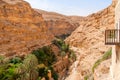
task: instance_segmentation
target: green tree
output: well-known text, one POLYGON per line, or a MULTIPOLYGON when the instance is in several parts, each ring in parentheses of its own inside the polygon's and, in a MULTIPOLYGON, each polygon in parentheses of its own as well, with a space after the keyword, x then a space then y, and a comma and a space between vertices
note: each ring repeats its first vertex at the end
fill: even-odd
POLYGON ((23 62, 24 66, 25 64, 25 69, 27 70, 25 74, 25 75, 29 77, 29 80, 37 80, 38 76, 37 65, 38 65, 38 61, 35 55, 31 54, 30 54, 26 56, 23 62))

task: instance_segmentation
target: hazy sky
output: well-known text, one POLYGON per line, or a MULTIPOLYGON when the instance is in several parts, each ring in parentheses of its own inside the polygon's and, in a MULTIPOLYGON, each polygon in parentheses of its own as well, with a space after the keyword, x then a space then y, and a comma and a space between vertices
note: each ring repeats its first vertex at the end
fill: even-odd
POLYGON ((41 9, 43 10, 56 12, 61 13, 67 15, 74 15, 85 16, 89 14, 93 13, 105 8, 111 4, 112 2, 112 0, 24 0, 30 3, 33 8, 41 9))

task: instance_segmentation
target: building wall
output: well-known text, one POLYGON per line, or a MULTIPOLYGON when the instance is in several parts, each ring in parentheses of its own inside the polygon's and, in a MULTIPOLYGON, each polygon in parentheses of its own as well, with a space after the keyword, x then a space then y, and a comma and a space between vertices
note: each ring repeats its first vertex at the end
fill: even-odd
MULTIPOLYGON (((112 63, 111 70, 113 78, 113 80, 120 80, 120 45, 116 45, 112 47, 112 63)), ((120 29, 120 25, 119 27, 120 23, 120 0, 118 0, 115 10, 115 28, 120 29)))
MULTIPOLYGON (((120 0, 118 0, 118 2, 115 9, 115 23, 116 23, 120 22, 120 0)), ((116 26, 116 25, 115 24, 115 26, 116 26)))

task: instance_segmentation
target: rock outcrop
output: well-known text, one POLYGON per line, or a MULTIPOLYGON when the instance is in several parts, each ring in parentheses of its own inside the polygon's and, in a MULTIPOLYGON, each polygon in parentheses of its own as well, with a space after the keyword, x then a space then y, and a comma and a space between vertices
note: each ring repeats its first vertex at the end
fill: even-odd
MULTIPOLYGON (((70 44, 72 46, 76 47, 80 49, 80 52, 79 50, 80 56, 79 63, 77 67, 78 68, 80 73, 81 73, 81 80, 83 80, 85 76, 88 76, 92 74, 92 68, 94 63, 107 51, 110 46, 106 46, 104 42, 104 38, 105 30, 108 29, 113 29, 114 27, 114 21, 115 21, 114 19, 115 15, 114 11, 116 3, 116 0, 114 0, 111 5, 107 8, 101 11, 100 11, 97 13, 92 14, 84 18, 80 19, 74 18, 79 21, 80 26, 66 39, 66 43, 70 44)), ((108 70, 110 66, 110 59, 109 62, 103 62, 107 64, 106 68, 105 69, 103 64, 99 67, 97 68, 100 68, 95 70, 99 70, 94 72, 99 72, 101 70, 98 69, 102 69, 104 68, 105 72, 105 73, 99 75, 101 76, 93 76, 94 78, 94 80, 107 80, 105 76, 105 75, 109 75, 109 71, 108 70)), ((92 80, 90 79, 92 78, 88 79, 88 80, 92 80)))
POLYGON ((45 19, 46 23, 46 25, 52 34, 53 33, 55 36, 60 37, 58 36, 63 36, 64 38, 65 35, 69 35, 79 26, 78 22, 77 22, 68 16, 67 16, 53 12, 49 12, 41 10, 35 9, 37 11, 41 14, 42 14, 44 19, 45 19))
POLYGON ((54 37, 53 36, 49 31, 46 26, 45 22, 41 14, 33 10, 28 3, 22 0, 0 0, 0 52, 2 55, 11 56, 16 54, 21 55, 29 53, 33 50, 37 48, 39 48, 45 45, 49 45, 51 41, 52 41, 54 37))

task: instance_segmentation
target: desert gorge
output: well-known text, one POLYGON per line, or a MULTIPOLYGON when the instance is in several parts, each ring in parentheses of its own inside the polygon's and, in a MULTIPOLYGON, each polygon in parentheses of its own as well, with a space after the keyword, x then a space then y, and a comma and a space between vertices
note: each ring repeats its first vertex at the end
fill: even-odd
POLYGON ((87 16, 80 16, 76 15, 72 16, 62 14, 55 12, 51 12, 35 8, 33 8, 29 1, 25 0, 0 0, 0 80, 120 80, 120 0, 112 0, 112 3, 107 7, 95 13, 90 14, 87 16))

